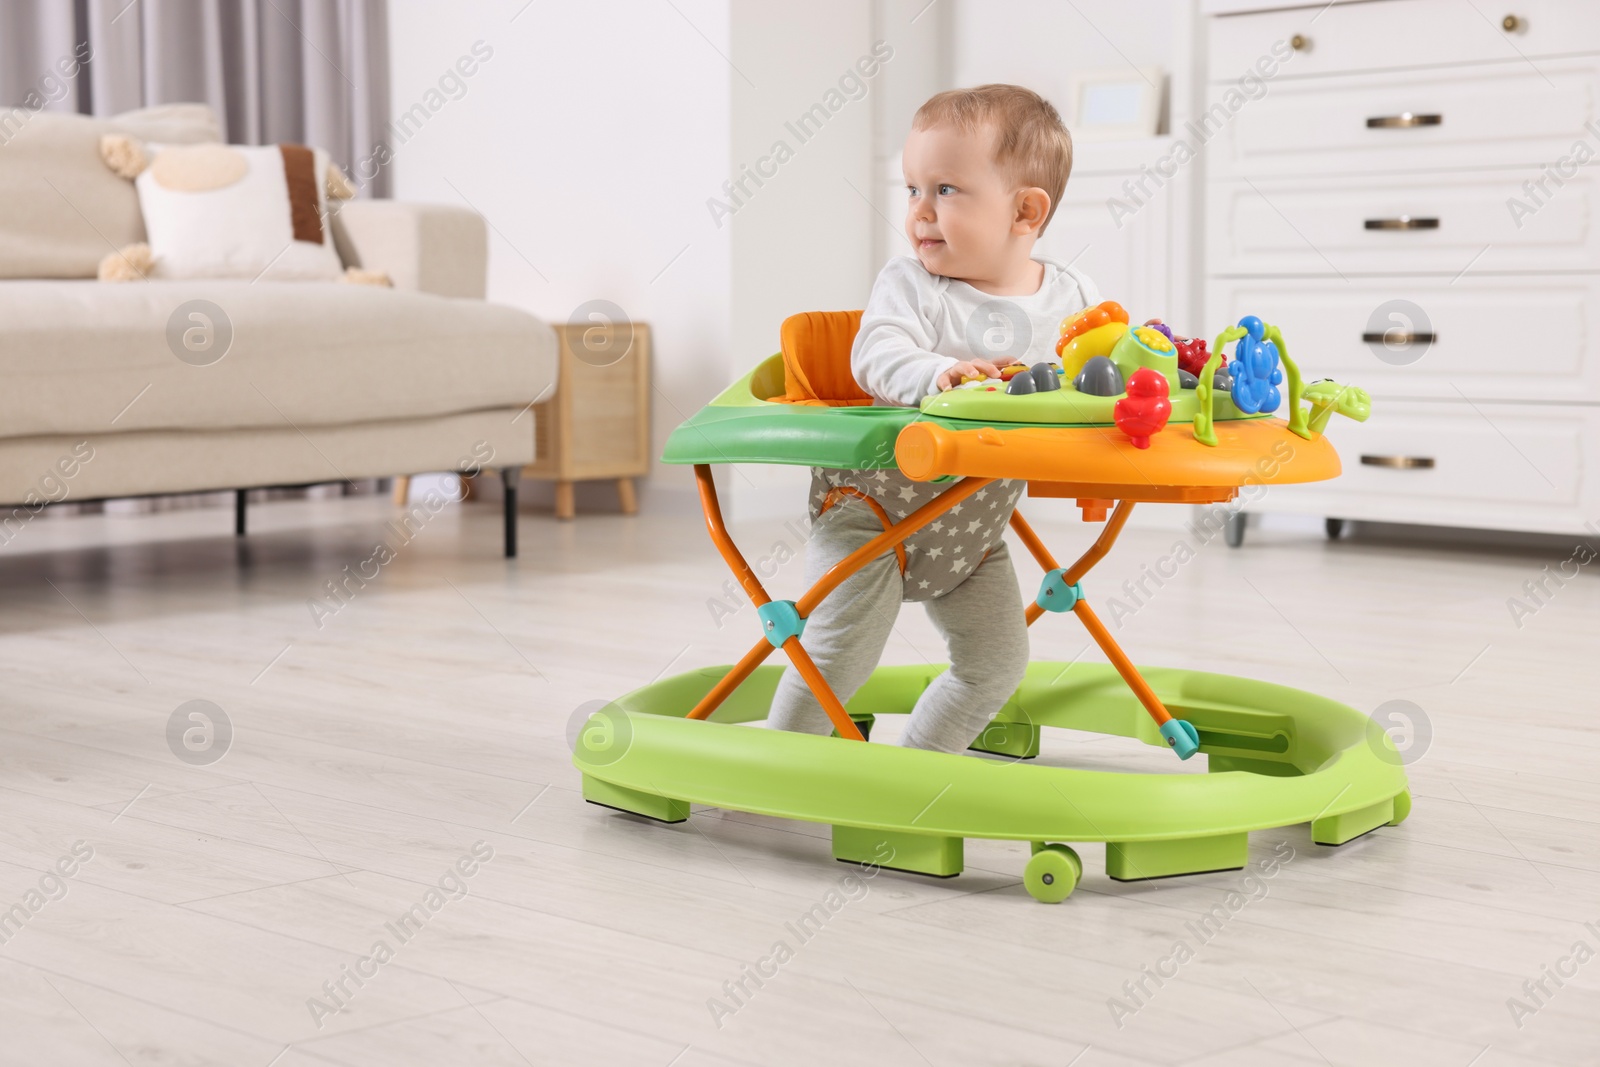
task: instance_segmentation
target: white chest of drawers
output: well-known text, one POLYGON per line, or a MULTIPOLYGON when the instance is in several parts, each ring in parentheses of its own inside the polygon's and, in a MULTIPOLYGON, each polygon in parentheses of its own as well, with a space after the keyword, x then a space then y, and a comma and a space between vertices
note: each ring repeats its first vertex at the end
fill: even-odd
POLYGON ((1600 4, 1567 0, 1508 0, 1502 10, 1455 0, 1389 0, 1256 11, 1257 3, 1204 0, 1201 29, 1210 115, 1204 154, 1204 320, 1222 325, 1254 313, 1280 325, 1301 367, 1370 390, 1375 410, 1365 425, 1335 418, 1328 431, 1344 458, 1345 474, 1331 483, 1273 490, 1255 509, 1357 519, 1567 533, 1600 523, 1600 343, 1593 318, 1600 309, 1600 4), (1270 77, 1256 77, 1239 90, 1244 73, 1276 67, 1270 77), (1276 46, 1289 60, 1259 66, 1276 46))

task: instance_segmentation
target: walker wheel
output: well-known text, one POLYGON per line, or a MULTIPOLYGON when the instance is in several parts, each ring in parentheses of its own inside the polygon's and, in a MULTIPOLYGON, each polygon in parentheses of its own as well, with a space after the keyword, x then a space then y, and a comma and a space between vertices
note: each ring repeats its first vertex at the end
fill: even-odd
POLYGON ((1059 903, 1073 893, 1082 875, 1082 863, 1076 852, 1069 846, 1062 844, 1043 844, 1025 866, 1024 885, 1031 896, 1044 903, 1059 903))

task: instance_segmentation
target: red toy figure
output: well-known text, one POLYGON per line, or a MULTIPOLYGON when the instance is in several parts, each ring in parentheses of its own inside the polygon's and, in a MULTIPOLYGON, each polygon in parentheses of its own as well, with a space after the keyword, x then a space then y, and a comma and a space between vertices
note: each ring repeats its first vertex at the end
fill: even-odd
POLYGON ((1174 343, 1178 353, 1179 368, 1198 378, 1209 357, 1206 340, 1202 338, 1174 338, 1174 343))
POLYGON ((1151 368, 1142 368, 1134 373, 1126 387, 1127 395, 1114 405, 1115 424, 1128 436, 1136 448, 1145 449, 1149 447, 1151 435, 1164 429, 1171 414, 1168 382, 1161 373, 1151 368))

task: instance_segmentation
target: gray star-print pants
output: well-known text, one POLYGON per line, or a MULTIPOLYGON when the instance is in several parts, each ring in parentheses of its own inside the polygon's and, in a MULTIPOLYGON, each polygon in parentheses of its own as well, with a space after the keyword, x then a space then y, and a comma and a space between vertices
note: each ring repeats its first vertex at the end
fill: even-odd
MULTIPOLYGON (((1019 686, 1029 660, 1029 639, 1019 587, 1006 544, 1000 539, 1024 483, 997 482, 960 505, 969 519, 947 513, 941 530, 925 529, 913 537, 919 551, 908 552, 905 576, 893 552, 872 561, 834 590, 808 618, 801 641, 841 701, 847 703, 877 667, 903 601, 920 600, 946 643, 950 666, 920 695, 901 741, 905 746, 953 753, 966 750, 1019 686), (982 514, 980 526, 968 528, 982 514)), ((806 553, 805 580, 809 584, 884 529, 877 512, 857 498, 845 497, 816 519, 821 497, 812 492, 814 522, 806 553)), ((790 666, 780 679, 767 722, 773 728, 826 735, 833 727, 803 679, 790 666)), ((929 491, 913 508, 949 486, 911 482, 889 471, 891 484, 876 481, 876 472, 819 471, 821 485, 881 485, 886 492, 872 494, 896 522, 893 501, 901 482, 929 491), (854 475, 833 483, 829 475, 854 475)))

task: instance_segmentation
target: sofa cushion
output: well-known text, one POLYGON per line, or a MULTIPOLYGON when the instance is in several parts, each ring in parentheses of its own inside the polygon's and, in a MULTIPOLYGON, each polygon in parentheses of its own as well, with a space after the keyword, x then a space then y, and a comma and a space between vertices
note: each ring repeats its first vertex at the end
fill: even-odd
POLYGON ((201 145, 148 145, 153 159, 135 183, 158 278, 243 278, 249 280, 332 280, 344 270, 327 225, 327 197, 324 178, 330 165, 326 151, 298 145, 251 146, 201 145))
POLYGON ((214 111, 203 105, 172 105, 130 112, 108 119, 34 111, 24 108, 0 109, 0 246, 0 278, 93 278, 100 260, 109 252, 143 239, 145 234, 134 184, 113 173, 102 161, 98 141, 106 133, 125 133, 142 139, 158 135, 165 141, 190 143, 221 138, 214 111))
POLYGON ((0 281, 0 438, 62 433, 87 435, 155 429, 320 426, 471 411, 531 403, 553 388, 556 363, 554 332, 537 318, 516 308, 415 292, 326 282, 162 281, 115 285, 92 281, 0 281))
POLYGON ((223 132, 217 114, 209 105, 198 103, 177 103, 149 107, 117 114, 109 120, 116 130, 141 141, 177 144, 219 142, 223 141, 223 132))

